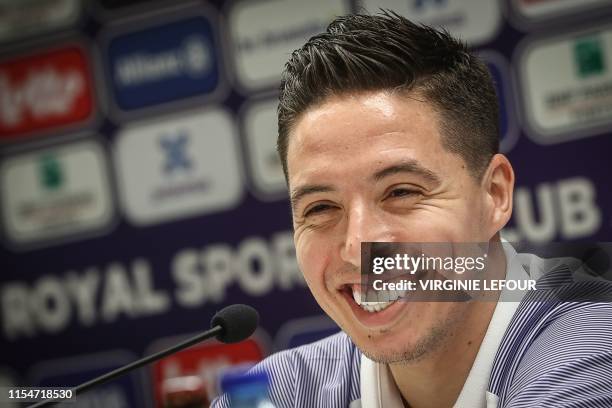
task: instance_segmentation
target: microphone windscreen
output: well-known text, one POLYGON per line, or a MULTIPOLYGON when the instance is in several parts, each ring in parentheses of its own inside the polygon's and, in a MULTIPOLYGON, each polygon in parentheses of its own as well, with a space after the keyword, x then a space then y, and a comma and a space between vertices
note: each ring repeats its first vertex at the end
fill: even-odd
POLYGON ((259 315, 257 311, 250 306, 242 304, 234 304, 224 308, 215 314, 211 321, 211 327, 221 326, 224 330, 215 337, 223 343, 235 343, 246 339, 254 332, 258 325, 259 319, 259 315))

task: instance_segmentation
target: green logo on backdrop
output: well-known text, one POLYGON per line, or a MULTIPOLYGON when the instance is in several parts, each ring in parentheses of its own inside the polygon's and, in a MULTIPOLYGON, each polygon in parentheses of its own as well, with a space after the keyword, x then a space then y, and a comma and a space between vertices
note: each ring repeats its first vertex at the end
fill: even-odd
POLYGON ((579 39, 574 45, 574 57, 577 69, 578 76, 583 78, 601 74, 606 70, 604 48, 600 38, 592 37, 579 39))
POLYGON ((39 179, 42 186, 48 190, 57 190, 65 183, 65 176, 60 162, 54 155, 44 155, 39 160, 39 179))

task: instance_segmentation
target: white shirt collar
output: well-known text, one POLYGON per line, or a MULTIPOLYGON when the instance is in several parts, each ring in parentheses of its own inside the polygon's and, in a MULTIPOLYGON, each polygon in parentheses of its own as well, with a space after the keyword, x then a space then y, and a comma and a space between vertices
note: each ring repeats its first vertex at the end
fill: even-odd
MULTIPOLYGON (((497 406, 497 400, 496 396, 486 391, 495 356, 507 327, 518 306, 519 301, 499 301, 497 304, 475 360, 460 394, 453 408, 491 408, 497 406)), ((361 358, 360 381, 361 398, 350 405, 351 408, 388 408, 403 407, 401 395, 393 379, 388 365, 374 362, 362 354, 361 358)), ((506 258, 506 279, 529 279, 529 276, 523 267, 513 247, 504 240, 503 245, 506 258)), ((515 293, 511 296, 513 300, 520 300, 515 293)), ((503 291, 499 298, 506 297, 503 291)))

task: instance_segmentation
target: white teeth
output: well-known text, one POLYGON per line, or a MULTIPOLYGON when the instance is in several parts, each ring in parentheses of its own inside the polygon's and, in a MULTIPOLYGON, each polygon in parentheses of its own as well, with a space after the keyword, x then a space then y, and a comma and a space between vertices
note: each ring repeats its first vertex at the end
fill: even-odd
POLYGON ((382 311, 399 299, 406 295, 407 291, 381 291, 367 296, 371 298, 375 296, 379 301, 362 301, 361 291, 359 285, 352 285, 352 294, 355 301, 362 309, 371 313, 382 311))
POLYGON ((361 292, 360 290, 355 288, 355 286, 353 286, 352 290, 352 294, 354 299, 357 304, 361 305, 361 292))
POLYGON ((392 301, 405 297, 408 293, 410 291, 406 290, 396 290, 394 291, 390 291, 389 293, 390 301, 392 301))

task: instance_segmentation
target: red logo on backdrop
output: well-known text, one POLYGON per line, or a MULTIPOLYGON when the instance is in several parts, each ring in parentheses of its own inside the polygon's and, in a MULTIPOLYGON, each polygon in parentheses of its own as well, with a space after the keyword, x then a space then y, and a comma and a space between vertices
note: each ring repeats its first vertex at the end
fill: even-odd
POLYGON ((210 402, 218 393, 217 386, 217 380, 219 373, 230 366, 246 363, 254 363, 263 359, 264 355, 263 349, 255 339, 251 338, 242 342, 234 344, 208 343, 195 346, 166 358, 154 364, 153 369, 153 383, 157 407, 163 407, 164 395, 163 396, 164 381, 172 378, 194 376, 198 376, 203 380, 206 397, 210 402))
POLYGON ((33 55, 0 63, 0 140, 24 135, 36 131, 78 123, 90 117, 94 108, 92 83, 89 66, 82 49, 72 46, 33 55))

